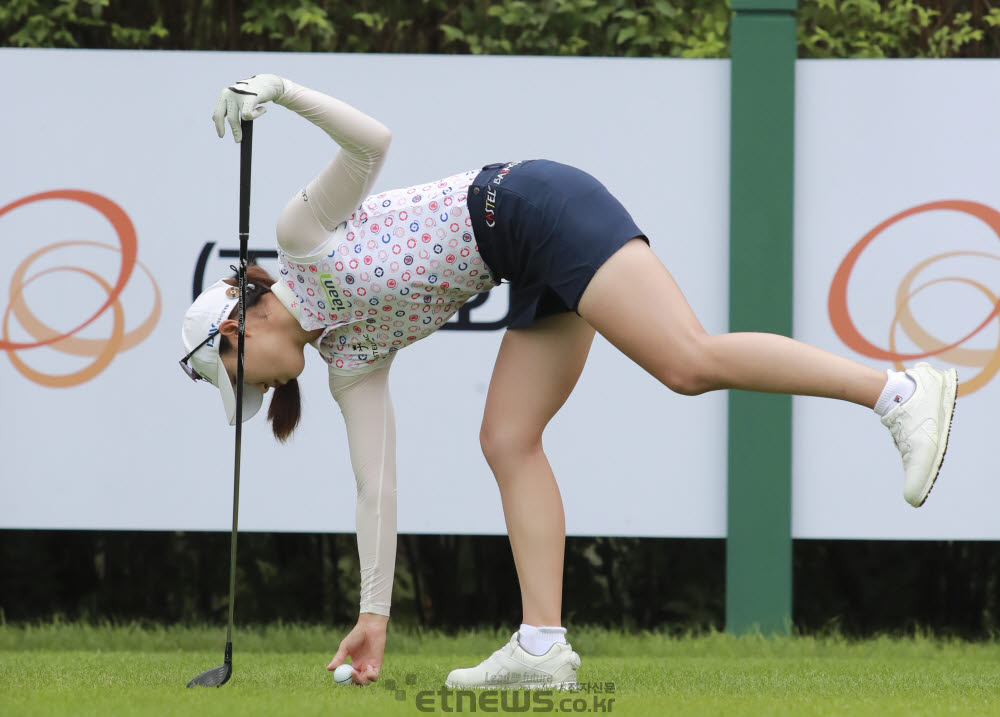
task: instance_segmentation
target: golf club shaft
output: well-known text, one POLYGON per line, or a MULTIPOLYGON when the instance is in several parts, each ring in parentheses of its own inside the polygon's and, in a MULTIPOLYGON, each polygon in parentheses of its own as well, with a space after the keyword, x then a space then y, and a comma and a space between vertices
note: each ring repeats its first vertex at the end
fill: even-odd
POLYGON ((239 287, 238 306, 238 330, 236 408, 234 480, 229 601, 229 615, 227 629, 227 659, 231 654, 231 648, 235 601, 239 492, 242 422, 245 326, 245 298, 247 279, 250 192, 253 121, 242 120, 241 124, 242 134, 240 154, 239 231, 240 250, 238 280, 239 287))

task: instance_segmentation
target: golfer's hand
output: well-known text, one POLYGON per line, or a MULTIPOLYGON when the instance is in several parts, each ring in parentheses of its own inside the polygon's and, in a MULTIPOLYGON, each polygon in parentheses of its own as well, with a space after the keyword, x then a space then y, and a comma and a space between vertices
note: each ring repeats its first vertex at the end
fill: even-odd
POLYGON ((221 93, 212 115, 218 135, 221 139, 225 134, 225 121, 229 122, 235 142, 241 142, 242 134, 240 124, 241 120, 254 120, 267 111, 264 103, 280 98, 284 90, 284 86, 280 77, 272 74, 261 74, 235 83, 224 89, 221 93))
POLYGON ((356 626, 342 641, 336 654, 326 669, 332 671, 345 662, 348 655, 352 658, 352 682, 359 685, 366 685, 377 680, 383 659, 388 617, 370 613, 362 613, 356 626))

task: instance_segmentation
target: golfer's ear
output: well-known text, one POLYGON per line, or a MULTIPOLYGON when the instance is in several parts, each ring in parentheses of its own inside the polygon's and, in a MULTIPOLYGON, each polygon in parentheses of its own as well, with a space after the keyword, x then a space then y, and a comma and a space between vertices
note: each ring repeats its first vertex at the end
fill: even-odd
POLYGON ((219 332, 232 342, 236 342, 238 339, 238 320, 228 319, 222 322, 219 327, 219 332))

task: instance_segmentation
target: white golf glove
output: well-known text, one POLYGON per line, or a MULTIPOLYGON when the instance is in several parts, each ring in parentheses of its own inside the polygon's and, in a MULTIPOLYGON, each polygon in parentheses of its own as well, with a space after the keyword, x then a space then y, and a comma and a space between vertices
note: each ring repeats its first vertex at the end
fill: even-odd
POLYGON ((280 77, 272 74, 259 74, 235 83, 222 91, 212 115, 218 135, 221 139, 225 134, 224 120, 228 120, 234 139, 238 143, 242 140, 241 119, 254 120, 267 111, 264 103, 280 98, 284 90, 284 86, 280 77))

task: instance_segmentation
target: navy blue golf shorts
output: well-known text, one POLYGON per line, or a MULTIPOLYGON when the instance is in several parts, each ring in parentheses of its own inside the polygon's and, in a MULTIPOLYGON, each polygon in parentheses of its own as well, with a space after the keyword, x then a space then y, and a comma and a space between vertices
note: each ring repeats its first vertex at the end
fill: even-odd
POLYGON ((526 327, 536 318, 569 311, 576 311, 582 294, 599 267, 629 239, 639 236, 650 243, 620 202, 593 176, 575 167, 544 159, 490 164, 483 167, 468 190, 468 204, 479 251, 497 284, 502 278, 510 283, 510 328, 526 327))

